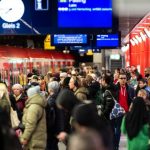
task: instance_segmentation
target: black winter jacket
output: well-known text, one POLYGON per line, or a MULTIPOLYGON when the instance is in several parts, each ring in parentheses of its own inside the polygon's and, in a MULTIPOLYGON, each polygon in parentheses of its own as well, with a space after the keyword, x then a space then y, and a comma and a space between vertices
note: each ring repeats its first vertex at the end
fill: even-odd
POLYGON ((59 132, 64 131, 64 112, 56 107, 56 101, 55 103, 57 95, 55 94, 51 96, 48 99, 47 105, 46 108, 46 113, 47 129, 48 137, 51 136, 53 137, 54 136, 58 134, 59 132))
POLYGON ((102 97, 103 96, 101 104, 101 108, 102 112, 106 119, 107 117, 108 121, 110 117, 109 117, 111 112, 113 108, 115 103, 113 99, 111 92, 110 94, 111 91, 109 87, 108 87, 104 89, 103 87, 102 92, 103 90, 102 94, 103 93, 102 97))

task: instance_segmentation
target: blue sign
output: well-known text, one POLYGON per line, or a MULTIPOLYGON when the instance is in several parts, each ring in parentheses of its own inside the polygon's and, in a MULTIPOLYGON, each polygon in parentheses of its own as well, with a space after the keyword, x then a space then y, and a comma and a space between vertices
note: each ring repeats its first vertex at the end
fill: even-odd
POLYGON ((58 0, 58 27, 63 28, 111 28, 112 26, 112 0, 58 0))
POLYGON ((105 48, 115 48, 120 46, 120 42, 119 35, 117 34, 104 34, 100 35, 97 35, 96 40, 96 47, 105 48))
POLYGON ((88 43, 88 39, 87 34, 55 34, 57 35, 53 35, 52 38, 52 44, 55 45, 69 45, 67 44, 71 45, 69 44, 74 45, 83 45, 88 43))

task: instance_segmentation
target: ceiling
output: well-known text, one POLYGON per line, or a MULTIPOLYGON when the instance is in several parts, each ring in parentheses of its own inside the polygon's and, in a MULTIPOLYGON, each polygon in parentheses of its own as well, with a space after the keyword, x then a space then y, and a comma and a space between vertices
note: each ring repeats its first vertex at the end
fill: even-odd
POLYGON ((139 22, 141 19, 141 17, 135 17, 131 16, 133 17, 119 17, 119 31, 121 31, 121 40, 122 44, 127 42, 124 41, 125 38, 131 31, 139 22))
POLYGON ((114 10, 115 15, 118 16, 119 20, 119 29, 121 32, 121 38, 122 44, 126 43, 126 41, 124 41, 125 38, 132 30, 141 20, 149 11, 150 9, 150 0, 113 0, 114 10))
POLYGON ((145 29, 146 29, 148 33, 148 31, 150 28, 150 12, 145 15, 141 17, 119 17, 119 29, 121 32, 121 42, 122 46, 128 44, 131 38, 131 35, 133 38, 133 36, 137 38, 140 38, 142 33, 144 36, 145 34, 145 29))

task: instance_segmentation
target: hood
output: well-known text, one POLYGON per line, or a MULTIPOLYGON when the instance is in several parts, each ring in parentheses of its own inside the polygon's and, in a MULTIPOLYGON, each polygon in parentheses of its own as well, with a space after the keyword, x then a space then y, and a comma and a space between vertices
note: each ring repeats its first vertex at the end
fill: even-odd
POLYGON ((27 99, 26 103, 26 107, 28 107, 32 104, 36 104, 41 106, 42 107, 46 107, 46 102, 44 98, 38 93, 37 93, 33 95, 27 99))
POLYGON ((88 95, 89 94, 89 90, 85 87, 81 87, 79 88, 74 92, 77 93, 85 93, 83 94, 88 95))
POLYGON ((57 97, 56 102, 57 106, 61 106, 64 110, 71 112, 72 112, 72 111, 75 106, 76 105, 81 102, 76 98, 76 95, 75 97, 74 93, 67 89, 62 89, 57 97))

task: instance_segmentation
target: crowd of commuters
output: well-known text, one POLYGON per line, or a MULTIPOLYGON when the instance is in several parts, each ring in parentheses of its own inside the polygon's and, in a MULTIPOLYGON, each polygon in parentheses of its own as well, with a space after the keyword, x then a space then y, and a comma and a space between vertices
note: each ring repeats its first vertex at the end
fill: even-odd
POLYGON ((68 150, 119 150, 119 147, 121 132, 127 136, 127 146, 129 150, 146 150, 150 149, 149 141, 150 139, 150 68, 145 68, 145 75, 142 76, 134 66, 123 69, 117 69, 113 72, 98 69, 96 66, 93 67, 83 64, 78 68, 71 67, 61 69, 60 72, 54 73, 48 72, 46 76, 41 75, 37 72, 27 74, 28 78, 27 84, 24 87, 18 83, 13 85, 9 92, 7 86, 2 80, 0 84, 0 138, 2 142, 0 150, 58 150, 58 142, 63 142, 66 146, 68 150), (115 106, 116 102, 123 108, 125 113, 112 119, 110 116, 115 106), (17 121, 18 118, 18 124, 14 125, 12 122, 17 121))

